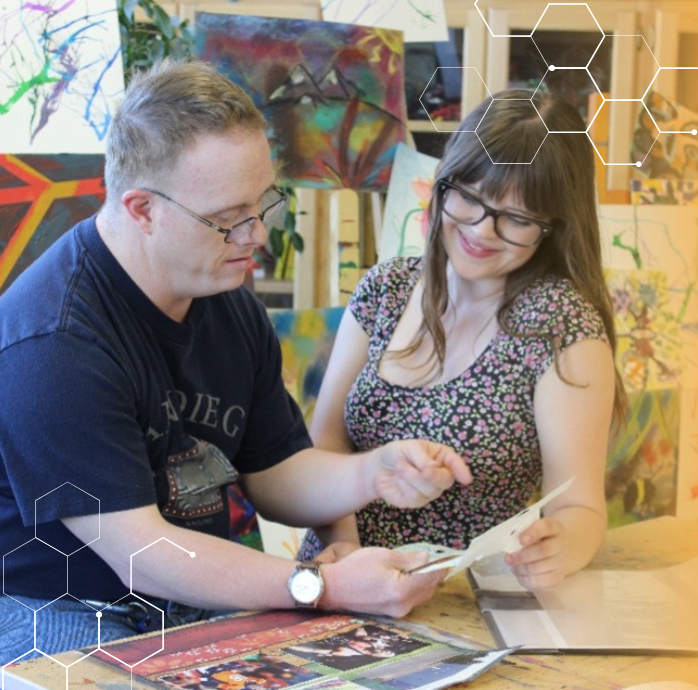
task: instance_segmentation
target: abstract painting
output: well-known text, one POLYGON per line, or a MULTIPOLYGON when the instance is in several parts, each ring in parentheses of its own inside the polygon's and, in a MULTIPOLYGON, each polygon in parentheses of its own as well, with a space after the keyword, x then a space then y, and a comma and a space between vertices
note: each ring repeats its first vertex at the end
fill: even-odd
POLYGON ((45 0, 41 2, 16 0, 0 4, 0 72, 0 152, 27 153, 103 153, 105 136, 113 113, 115 102, 123 93, 124 83, 119 27, 115 0, 45 0))
POLYGON ((279 178, 290 185, 328 189, 345 188, 368 191, 384 191, 387 187, 397 144, 406 138, 402 34, 396 31, 317 21, 236 16, 201 12, 196 14, 196 49, 200 58, 215 64, 219 70, 244 89, 264 115, 269 125, 268 133, 279 178))
POLYGON ((622 374, 627 391, 641 391, 674 388, 679 385, 678 374, 682 369, 682 349, 679 334, 679 323, 671 312, 666 282, 666 274, 661 271, 650 271, 636 270, 630 271, 606 269, 606 277, 613 304, 617 339, 616 366, 622 374))
POLYGON ((680 412, 680 391, 675 388, 637 394, 630 397, 630 409, 626 425, 612 444, 608 460, 606 480, 606 495, 609 514, 609 526, 614 527, 664 515, 675 515, 677 500, 677 470, 679 446, 680 412))
MULTIPOLYGON (((661 320, 663 332, 671 333, 672 343, 663 342, 661 350, 667 355, 668 369, 663 385, 680 386, 687 389, 698 389, 698 208, 691 206, 659 206, 655 205, 629 206, 612 205, 600 207, 603 261, 606 267, 623 271, 661 271, 665 277, 665 287, 657 291, 657 284, 646 283, 642 289, 644 301, 654 303, 654 320, 661 320), (681 348, 681 355, 669 354, 669 347, 673 353, 675 343, 681 348)), ((655 341, 637 340, 638 355, 648 355, 655 341)), ((641 330, 633 335, 644 335, 641 330)), ((644 317, 638 312, 640 320, 644 317)), ((631 390, 638 390, 631 385, 631 390)))
POLYGON ((270 318, 280 341, 283 360, 282 374, 286 388, 301 408, 306 422, 310 423, 315 404, 325 372, 336 334, 344 310, 341 306, 322 309, 282 310, 270 312, 270 318))
POLYGON ((698 205, 698 180, 662 179, 635 179, 631 181, 632 204, 637 205, 698 205))
POLYGON ((423 253, 428 224, 428 206, 438 159, 417 152, 402 143, 398 146, 386 200, 379 252, 379 260, 383 261, 396 256, 417 256, 423 253))
POLYGON ((641 160, 648 155, 641 168, 632 168, 637 177, 698 180, 698 136, 691 133, 698 129, 698 114, 682 106, 673 103, 654 90, 645 97, 644 102, 652 116, 652 119, 645 108, 640 108, 633 143, 631 161, 641 160), (663 133, 657 137, 658 132, 655 122, 663 133))
POLYGON ((77 222, 95 213, 103 203, 105 191, 103 181, 104 156, 96 154, 66 154, 62 155, 0 155, 0 294, 35 259, 77 222))
POLYGON ((323 20, 400 30, 404 31, 404 42, 416 42, 445 41, 449 39, 443 0, 322 0, 323 20))
MULTIPOLYGON (((340 321, 344 310, 342 306, 322 309, 280 310, 271 311, 269 315, 281 345, 283 362, 282 375, 287 390, 301 408, 305 421, 309 425, 340 321)), ((306 530, 273 523, 258 516, 258 521, 265 552, 284 557, 295 557, 306 530)))

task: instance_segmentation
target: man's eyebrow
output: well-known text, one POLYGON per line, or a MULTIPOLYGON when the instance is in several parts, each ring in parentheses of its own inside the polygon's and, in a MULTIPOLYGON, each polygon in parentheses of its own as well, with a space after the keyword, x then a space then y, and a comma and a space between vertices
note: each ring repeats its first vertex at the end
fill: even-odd
POLYGON ((227 213, 234 212, 239 212, 254 205, 260 201, 264 195, 268 193, 271 189, 275 187, 275 183, 271 183, 260 195, 256 201, 251 203, 246 203, 240 204, 233 206, 226 207, 217 211, 212 211, 205 215, 210 216, 218 216, 223 215, 227 213))

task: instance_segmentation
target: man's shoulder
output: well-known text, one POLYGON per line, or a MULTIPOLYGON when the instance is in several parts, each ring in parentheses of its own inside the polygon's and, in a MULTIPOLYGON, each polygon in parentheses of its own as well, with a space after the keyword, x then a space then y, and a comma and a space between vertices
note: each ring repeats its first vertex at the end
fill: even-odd
POLYGON ((71 294, 82 270, 86 248, 80 239, 80 232, 89 226, 90 220, 80 223, 64 234, 17 278, 0 298, 0 351, 20 341, 60 330, 64 322, 71 294))

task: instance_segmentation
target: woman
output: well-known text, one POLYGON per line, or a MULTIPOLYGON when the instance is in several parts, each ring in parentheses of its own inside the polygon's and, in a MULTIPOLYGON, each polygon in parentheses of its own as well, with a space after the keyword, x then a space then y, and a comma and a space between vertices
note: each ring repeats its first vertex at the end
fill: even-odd
MULTIPOLYGON (((570 104, 550 94, 515 90, 498 94, 475 109, 450 138, 438 168, 430 206, 430 226, 424 258, 398 258, 374 267, 357 288, 343 318, 315 410, 310 433, 318 447, 341 451, 365 450, 396 438, 423 437, 449 444, 467 460, 474 482, 466 488, 454 487, 424 508, 404 511, 377 502, 319 534, 324 543, 338 541, 387 546, 424 540, 463 550, 479 534, 522 510, 540 487, 544 495, 573 476, 573 485, 547 506, 544 516, 521 534, 522 549, 505 557, 522 584, 531 589, 554 585, 589 562, 600 545, 607 525, 604 491, 605 460, 612 417, 621 421, 626 398, 613 362, 615 339, 611 302, 603 278, 594 184, 594 153, 581 118, 570 104)), ((312 532, 301 550, 305 558, 321 548, 312 532)))

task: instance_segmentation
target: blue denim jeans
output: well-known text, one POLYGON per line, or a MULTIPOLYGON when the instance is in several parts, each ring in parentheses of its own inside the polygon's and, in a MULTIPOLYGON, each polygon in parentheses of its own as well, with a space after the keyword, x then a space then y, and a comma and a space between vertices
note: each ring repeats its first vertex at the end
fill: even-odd
POLYGON ((129 606, 123 604, 104 609, 100 618, 98 635, 96 611, 106 605, 93 602, 90 607, 81 602, 66 596, 46 606, 52 601, 19 596, 11 597, 0 595, 0 666, 13 661, 22 661, 43 656, 36 649, 48 654, 78 649, 125 638, 160 629, 163 622, 166 628, 207 619, 213 616, 213 612, 153 598, 148 600, 153 606, 137 599, 129 606), (36 647, 34 641, 34 618, 36 610, 36 647))

